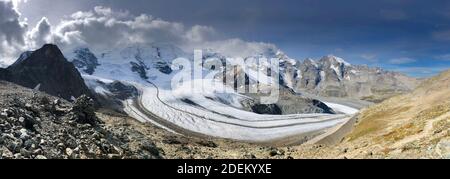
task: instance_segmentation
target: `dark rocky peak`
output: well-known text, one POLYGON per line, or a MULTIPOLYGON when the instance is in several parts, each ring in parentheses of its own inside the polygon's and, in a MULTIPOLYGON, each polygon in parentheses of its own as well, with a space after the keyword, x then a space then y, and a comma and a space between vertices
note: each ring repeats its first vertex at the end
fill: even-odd
POLYGON ((56 45, 46 44, 41 48, 35 51, 30 51, 23 53, 22 54, 18 60, 12 65, 7 68, 9 69, 13 69, 17 67, 29 65, 41 65, 54 63, 58 63, 66 61, 63 54, 62 53, 56 45))
MULTIPOLYGON (((32 53, 30 57, 35 57, 31 59, 37 59, 40 57, 47 60, 66 61, 67 61, 61 51, 58 47, 58 46, 51 44, 46 44, 41 48, 32 53)), ((28 61, 30 61, 29 59, 28 61)))
POLYGON ((21 58, 13 65, 3 70, 3 79, 23 86, 29 88, 35 89, 39 85, 39 90, 55 96, 70 100, 71 99, 76 98, 84 94, 91 95, 81 76, 73 64, 66 59, 60 50, 56 45, 48 44, 26 56, 28 58, 21 58))

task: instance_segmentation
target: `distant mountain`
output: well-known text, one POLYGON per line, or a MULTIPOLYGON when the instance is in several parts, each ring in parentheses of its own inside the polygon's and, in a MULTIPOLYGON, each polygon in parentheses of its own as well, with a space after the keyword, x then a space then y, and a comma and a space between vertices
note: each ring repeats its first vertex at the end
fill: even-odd
POLYGON ((48 44, 33 52, 24 52, 17 61, 6 69, 0 70, 0 75, 1 79, 8 81, 30 88, 39 90, 55 96, 70 100, 78 97, 84 94, 90 94, 89 90, 85 84, 79 72, 71 62, 68 62, 58 47, 55 45, 48 44))
POLYGON ((322 96, 341 97, 349 97, 363 99, 376 102, 394 95, 410 91, 414 89, 419 82, 419 80, 399 73, 382 70, 381 68, 370 68, 366 66, 362 66, 352 65, 346 62, 341 58, 329 55, 317 61, 309 59, 305 60, 293 68, 298 69, 298 73, 290 74, 296 77, 293 80, 293 89, 298 92, 305 91, 322 96))
MULTIPOLYGON (((295 92, 300 94, 304 93, 313 94, 319 96, 361 99, 374 102, 379 102, 392 96, 411 91, 420 83, 420 80, 400 73, 388 71, 378 68, 371 68, 367 66, 353 65, 347 62, 343 59, 332 55, 326 56, 318 60, 308 59, 301 61, 289 58, 287 55, 280 51, 273 51, 263 52, 261 54, 244 58, 247 64, 257 64, 260 57, 268 59, 275 58, 279 60, 280 67, 279 82, 282 87, 288 88, 295 92)), ((240 79, 245 75, 245 82, 238 82, 238 84, 247 84, 250 82, 256 82, 256 78, 255 71, 259 71, 263 74, 267 75, 267 70, 269 66, 264 67, 264 63, 260 63, 259 70, 256 66, 250 66, 247 71, 238 67, 230 68, 229 66, 226 73, 228 78, 234 76, 240 79)), ((210 53, 204 54, 205 58, 215 58, 222 59, 225 63, 226 56, 219 53, 210 53)), ((242 86, 237 86, 237 88, 242 88, 242 86)), ((258 82, 264 83, 262 80, 258 82)))
MULTIPOLYGON (((256 64, 259 57, 264 57, 268 59, 275 58, 279 60, 280 66, 279 82, 282 87, 288 88, 297 93, 301 94, 305 93, 312 94, 319 96, 329 97, 350 98, 361 99, 374 102, 379 102, 390 97, 413 90, 421 81, 397 72, 386 71, 380 68, 371 68, 367 66, 352 65, 341 58, 331 55, 323 57, 319 60, 307 59, 302 61, 298 61, 290 58, 281 52, 275 52, 273 53, 265 53, 265 55, 258 55, 246 58, 247 64, 256 64)), ((267 70, 269 66, 264 67, 264 63, 261 63, 259 69, 255 66, 251 66, 246 71, 239 67, 231 68, 227 68, 227 78, 235 76, 242 80, 245 74, 245 82, 238 82, 238 84, 247 84, 251 82, 255 83, 257 78, 254 71, 258 71, 262 74, 267 75, 267 70)), ((226 59, 221 55, 214 54, 221 59, 226 59)), ((239 86, 236 88, 241 88, 244 86, 239 86)), ((259 81, 261 84, 266 82, 259 81)))

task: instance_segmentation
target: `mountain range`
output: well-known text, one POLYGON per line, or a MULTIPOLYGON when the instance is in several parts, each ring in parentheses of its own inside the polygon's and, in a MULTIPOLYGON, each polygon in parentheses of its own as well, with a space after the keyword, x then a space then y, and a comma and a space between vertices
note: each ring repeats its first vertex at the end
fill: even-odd
MULTIPOLYGON (((420 80, 396 72, 386 71, 380 68, 371 68, 367 66, 356 65, 352 65, 340 58, 332 55, 326 56, 318 60, 308 59, 301 61, 290 58, 280 51, 276 52, 275 50, 244 58, 247 60, 262 57, 269 59, 274 58, 279 59, 281 68, 280 77, 280 84, 289 88, 298 93, 310 93, 321 96, 355 98, 378 102, 391 96, 413 90, 420 82, 420 80)), ((142 79, 148 79, 147 74, 149 70, 155 69, 163 73, 168 74, 172 73, 171 64, 172 60, 179 57, 184 57, 192 60, 193 55, 184 52, 175 46, 169 45, 151 44, 153 45, 138 45, 132 46, 122 49, 111 50, 101 53, 95 54, 88 48, 78 48, 72 51, 69 56, 69 60, 73 62, 80 71, 90 75, 94 74, 96 67, 103 65, 98 63, 98 59, 107 59, 107 61, 113 61, 124 60, 132 71, 138 74, 142 79)), ((217 58, 225 61, 226 56, 217 52, 210 50, 204 50, 203 59, 217 58)))
MULTIPOLYGON (((281 87, 279 103, 273 104, 260 104, 256 99, 265 94, 252 94, 229 91, 223 94, 216 91, 223 81, 217 81, 211 87, 209 83, 204 84, 207 91, 191 91, 183 86, 172 88, 169 82, 180 71, 171 68, 173 58, 184 57, 192 60, 192 56, 171 45, 152 44, 131 46, 120 50, 110 50, 99 53, 92 51, 86 47, 73 49, 65 56, 56 45, 45 45, 38 50, 23 53, 17 61, 6 69, 0 69, 0 79, 18 84, 39 91, 69 100, 83 96, 75 101, 86 100, 83 94, 93 97, 104 108, 129 116, 142 122, 149 122, 166 131, 202 138, 208 136, 275 145, 296 145, 313 140, 315 144, 330 145, 337 144, 336 148, 324 148, 318 152, 305 145, 293 150, 288 150, 290 156, 304 158, 313 157, 332 158, 336 157, 365 158, 423 156, 429 158, 441 158, 448 154, 448 108, 447 99, 449 79, 448 72, 424 81, 408 77, 399 73, 363 66, 352 65, 337 57, 329 55, 317 61, 310 59, 299 61, 289 58, 281 52, 270 51, 254 57, 276 57, 280 63, 279 83, 281 87), (383 102, 364 109, 357 115, 358 110, 368 105, 357 106, 357 101, 362 99, 383 102), (428 145, 433 147, 432 153, 428 153, 424 150, 428 145), (401 93, 403 94, 386 100, 382 99, 401 93), (337 136, 345 137, 341 143, 337 136)), ((237 75, 245 76, 245 81, 257 80, 252 71, 238 70, 237 75)), ((202 59, 213 57, 224 59, 225 55, 207 50, 202 59)), ((89 107, 82 107, 92 116, 94 111, 89 107)), ((227 75, 237 68, 225 68, 227 75)), ((267 68, 259 74, 268 75, 267 68)), ((225 85, 225 88, 240 88, 225 85)), ((264 85, 267 81, 257 81, 264 85)), ((244 60, 252 60, 251 56, 244 60)), ((193 83, 198 84, 194 78, 193 83)))

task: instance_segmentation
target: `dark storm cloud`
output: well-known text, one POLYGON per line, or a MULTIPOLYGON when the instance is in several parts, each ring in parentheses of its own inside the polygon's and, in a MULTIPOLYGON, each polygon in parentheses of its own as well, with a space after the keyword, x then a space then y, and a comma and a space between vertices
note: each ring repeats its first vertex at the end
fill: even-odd
POLYGON ((21 47, 25 45, 24 35, 26 32, 26 25, 19 21, 19 14, 13 7, 13 2, 0 1, 0 60, 12 60, 10 59, 5 59, 11 57, 11 54, 15 54, 21 47))
POLYGON ((20 24, 19 20, 19 16, 18 12, 13 9, 13 5, 12 2, 10 2, 0 1, 0 39, 4 39, 5 40, 9 43, 17 42, 19 43, 23 43, 23 33, 25 32, 23 24, 20 24))

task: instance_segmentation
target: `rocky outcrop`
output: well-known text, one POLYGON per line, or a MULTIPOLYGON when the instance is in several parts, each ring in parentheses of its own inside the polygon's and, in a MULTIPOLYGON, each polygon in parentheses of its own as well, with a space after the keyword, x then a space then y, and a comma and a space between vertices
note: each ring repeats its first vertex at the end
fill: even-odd
POLYGON ((252 106, 251 107, 251 108, 254 113, 261 114, 268 114, 277 115, 281 115, 282 113, 281 109, 275 104, 267 104, 269 105, 263 104, 256 104, 252 106))
POLYGON ((126 85, 123 83, 118 81, 114 81, 114 82, 107 84, 105 84, 106 88, 110 91, 112 96, 115 98, 122 100, 125 100, 138 95, 138 91, 135 87, 130 85, 126 85))
POLYGON ((86 95, 83 95, 76 99, 72 108, 70 111, 71 119, 79 123, 85 124, 96 125, 101 122, 97 119, 95 112, 94 101, 86 95))
POLYGON ((125 114, 123 105, 123 101, 138 96, 138 91, 135 87, 131 85, 127 85, 121 82, 117 81, 110 83, 105 83, 101 81, 97 80, 88 80, 87 83, 92 90, 96 100, 103 109, 125 114), (105 89, 103 93, 99 93, 95 92, 96 87, 97 88, 105 89))
POLYGON ((146 70, 149 69, 145 66, 146 65, 142 63, 130 62, 131 66, 132 66, 131 68, 132 72, 134 72, 138 74, 139 74, 139 76, 143 79, 147 80, 148 78, 146 70))
POLYGON ((167 62, 166 62, 158 61, 160 62, 156 62, 154 66, 155 66, 155 68, 159 70, 162 73, 167 74, 171 74, 173 71, 167 62))
POLYGON ((89 95, 91 94, 80 74, 72 63, 68 62, 58 47, 55 45, 46 44, 40 49, 21 57, 17 62, 5 69, 1 70, 2 74, 0 75, 1 79, 15 83, 26 87, 40 90, 49 94, 69 100, 80 96, 84 94, 89 95))
MULTIPOLYGON (((295 114, 302 114, 319 113, 334 114, 336 113, 333 109, 329 107, 324 103, 318 100, 304 97, 299 95, 294 94, 286 89, 281 89, 279 97, 277 103, 273 104, 260 104, 257 100, 251 99, 247 99, 242 101, 243 109, 249 111, 254 112, 260 114, 284 115, 295 114)), ((256 99, 260 97, 255 94, 248 94, 256 99)))
POLYGON ((286 89, 281 89, 279 98, 277 104, 281 109, 284 115, 285 114, 299 114, 318 113, 335 114, 336 112, 331 108, 321 101, 314 99, 313 99, 298 95, 289 91, 286 89))

